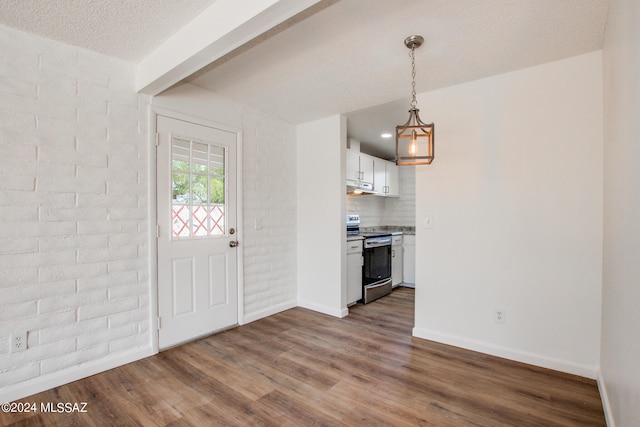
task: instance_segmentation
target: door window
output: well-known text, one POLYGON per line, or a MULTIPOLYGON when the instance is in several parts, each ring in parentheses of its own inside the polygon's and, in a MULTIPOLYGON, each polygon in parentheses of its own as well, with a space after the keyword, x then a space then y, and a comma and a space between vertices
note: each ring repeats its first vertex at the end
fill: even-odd
POLYGON ((225 220, 226 170, 225 165, 227 148, 210 143, 174 136, 171 138, 172 172, 172 239, 200 238, 222 236, 226 235, 225 220))

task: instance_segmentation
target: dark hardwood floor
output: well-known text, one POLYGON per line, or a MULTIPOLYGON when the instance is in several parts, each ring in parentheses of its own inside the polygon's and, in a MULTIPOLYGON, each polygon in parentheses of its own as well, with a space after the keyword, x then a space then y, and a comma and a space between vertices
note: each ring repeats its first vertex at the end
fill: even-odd
POLYGON ((597 385, 594 381, 411 337, 413 322, 413 289, 398 288, 391 295, 367 305, 351 307, 349 317, 340 319, 297 308, 163 352, 158 355, 26 398, 20 402, 48 403, 87 402, 86 413, 75 414, 50 413, 0 414, 0 425, 90 426, 174 426, 263 425, 390 426, 413 425, 449 426, 604 426, 605 422, 597 385))

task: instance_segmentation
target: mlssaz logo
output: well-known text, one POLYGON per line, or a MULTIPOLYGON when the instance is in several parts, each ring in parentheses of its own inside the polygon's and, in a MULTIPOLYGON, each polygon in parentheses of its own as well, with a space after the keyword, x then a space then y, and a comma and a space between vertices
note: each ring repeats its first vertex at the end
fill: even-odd
POLYGON ((87 413, 88 411, 86 410, 87 404, 86 402, 74 403, 66 403, 60 402, 56 404, 49 402, 41 402, 41 412, 54 413, 87 413))

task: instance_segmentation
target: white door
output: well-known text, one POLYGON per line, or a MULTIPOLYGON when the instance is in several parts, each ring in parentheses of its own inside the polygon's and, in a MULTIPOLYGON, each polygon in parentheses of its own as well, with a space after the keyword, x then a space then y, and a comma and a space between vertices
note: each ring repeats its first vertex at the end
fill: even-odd
POLYGON ((237 292, 236 173, 237 139, 236 133, 157 115, 158 146, 157 151, 157 211, 159 231, 158 244, 158 280, 159 348, 163 349, 237 324, 238 320, 237 292))

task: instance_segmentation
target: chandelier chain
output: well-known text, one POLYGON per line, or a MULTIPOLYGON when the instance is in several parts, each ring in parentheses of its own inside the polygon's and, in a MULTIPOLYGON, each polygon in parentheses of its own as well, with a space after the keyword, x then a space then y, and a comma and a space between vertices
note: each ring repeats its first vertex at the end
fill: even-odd
POLYGON ((411 47, 410 55, 412 63, 412 97, 411 106, 414 110, 415 109, 417 105, 416 93, 415 84, 415 77, 416 73, 415 66, 415 46, 411 47))

